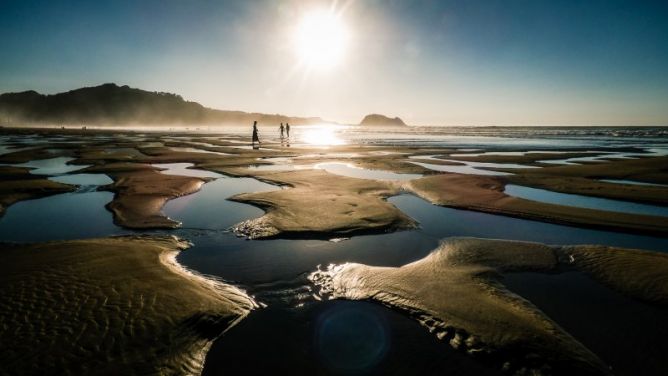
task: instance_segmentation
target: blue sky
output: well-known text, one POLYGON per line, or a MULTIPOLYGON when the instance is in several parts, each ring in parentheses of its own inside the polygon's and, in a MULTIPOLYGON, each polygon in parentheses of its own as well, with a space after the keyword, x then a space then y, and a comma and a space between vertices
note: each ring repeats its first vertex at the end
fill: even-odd
POLYGON ((29 90, 52 93, 111 81, 149 90, 169 91, 214 108, 324 117, 335 121, 356 122, 371 111, 401 117, 408 123, 430 125, 668 125, 668 1, 577 1, 261 1, 0 1, 0 92, 29 90), (292 45, 294 27, 304 15, 317 8, 335 8, 350 37, 340 64, 322 71, 300 67, 292 45))

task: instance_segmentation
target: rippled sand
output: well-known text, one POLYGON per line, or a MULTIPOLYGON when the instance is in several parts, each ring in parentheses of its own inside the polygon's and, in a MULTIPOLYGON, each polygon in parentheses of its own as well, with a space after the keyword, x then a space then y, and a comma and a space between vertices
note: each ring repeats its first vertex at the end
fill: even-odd
POLYGON ((174 260, 176 253, 189 247, 187 243, 174 237, 129 236, 96 239, 16 245, 0 244, 0 374, 40 374, 46 371, 69 374, 199 374, 210 342, 248 314, 256 305, 244 292, 230 285, 207 279, 181 268, 174 260))

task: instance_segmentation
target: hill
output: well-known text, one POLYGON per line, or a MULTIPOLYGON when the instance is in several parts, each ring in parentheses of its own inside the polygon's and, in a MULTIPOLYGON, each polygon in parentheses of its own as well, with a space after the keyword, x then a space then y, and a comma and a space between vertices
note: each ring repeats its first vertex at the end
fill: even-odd
POLYGON ((240 111, 226 111, 207 108, 196 102, 186 101, 179 95, 162 92, 154 92, 109 83, 98 86, 82 88, 52 95, 44 95, 32 90, 18 93, 6 93, 0 95, 0 123, 13 125, 34 124, 133 125, 205 124, 247 124, 256 119, 260 124, 288 122, 294 125, 320 123, 323 119, 315 118, 291 117, 278 114, 249 113, 240 111))
POLYGON ((365 116, 363 120, 361 121, 360 125, 365 126, 407 126, 399 117, 392 118, 379 114, 370 114, 365 116))

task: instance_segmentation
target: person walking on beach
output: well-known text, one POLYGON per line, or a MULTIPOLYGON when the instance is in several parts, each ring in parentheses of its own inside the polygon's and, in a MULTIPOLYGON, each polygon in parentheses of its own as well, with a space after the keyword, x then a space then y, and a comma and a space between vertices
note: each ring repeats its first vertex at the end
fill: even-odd
POLYGON ((279 126, 280 132, 280 138, 283 139, 284 137, 284 128, 283 123, 280 123, 280 128, 279 126))
POLYGON ((253 149, 259 149, 260 142, 259 139, 257 125, 257 121, 254 121, 252 135, 252 145, 253 149), (256 141, 258 145, 257 146, 255 145, 256 141))
POLYGON ((288 139, 290 136, 290 127, 289 123, 286 123, 286 127, 285 127, 288 139))

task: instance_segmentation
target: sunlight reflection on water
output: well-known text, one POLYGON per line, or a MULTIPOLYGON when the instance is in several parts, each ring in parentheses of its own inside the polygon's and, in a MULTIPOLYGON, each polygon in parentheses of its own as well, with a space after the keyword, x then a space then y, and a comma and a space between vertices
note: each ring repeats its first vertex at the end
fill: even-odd
POLYGON ((297 136, 298 141, 311 145, 322 146, 327 146, 344 145, 346 142, 338 135, 339 127, 334 125, 317 125, 315 126, 301 127, 297 136))

